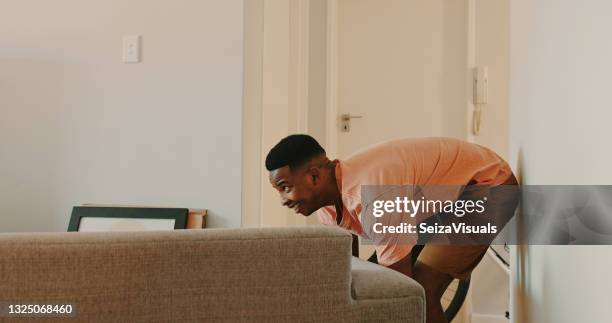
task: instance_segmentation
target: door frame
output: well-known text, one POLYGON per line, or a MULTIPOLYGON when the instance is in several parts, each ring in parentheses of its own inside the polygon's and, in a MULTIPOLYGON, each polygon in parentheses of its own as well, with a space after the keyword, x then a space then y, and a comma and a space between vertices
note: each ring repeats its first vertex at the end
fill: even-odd
POLYGON ((245 0, 244 13, 244 55, 242 135, 242 156, 241 227, 257 227, 267 225, 298 225, 306 223, 304 218, 290 214, 290 210, 280 205, 277 192, 273 190, 268 182, 268 173, 265 169, 264 159, 268 151, 279 139, 292 133, 306 133, 308 129, 309 57, 309 0, 245 0))
POLYGON ((337 156, 338 148, 338 100, 337 96, 338 88, 338 0, 327 0, 327 31, 326 80, 326 121, 325 144, 326 150, 329 156, 337 156))

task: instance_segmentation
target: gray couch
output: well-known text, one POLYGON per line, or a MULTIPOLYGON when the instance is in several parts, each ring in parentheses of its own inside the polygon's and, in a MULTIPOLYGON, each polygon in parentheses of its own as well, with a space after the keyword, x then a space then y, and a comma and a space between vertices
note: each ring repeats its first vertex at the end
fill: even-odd
POLYGON ((249 321, 350 322, 424 322, 424 293, 422 287, 408 277, 386 268, 350 257, 351 236, 340 229, 319 227, 284 228, 181 230, 161 232, 67 233, 0 234, 0 302, 74 303, 76 321, 123 322, 188 322, 211 321, 228 322, 249 321))

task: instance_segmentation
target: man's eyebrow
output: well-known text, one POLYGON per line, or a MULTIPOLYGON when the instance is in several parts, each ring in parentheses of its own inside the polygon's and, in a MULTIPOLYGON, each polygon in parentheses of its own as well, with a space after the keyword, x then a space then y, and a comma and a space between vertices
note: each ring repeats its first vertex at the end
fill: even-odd
POLYGON ((287 184, 287 182, 283 179, 281 179, 277 181, 274 183, 278 186, 283 184, 287 184))

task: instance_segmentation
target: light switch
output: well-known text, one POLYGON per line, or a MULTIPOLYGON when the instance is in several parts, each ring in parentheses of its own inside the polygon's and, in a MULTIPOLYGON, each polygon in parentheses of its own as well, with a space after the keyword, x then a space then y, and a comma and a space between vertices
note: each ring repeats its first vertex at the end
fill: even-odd
POLYGON ((141 35, 128 35, 123 37, 123 63, 139 63, 141 59, 141 35))

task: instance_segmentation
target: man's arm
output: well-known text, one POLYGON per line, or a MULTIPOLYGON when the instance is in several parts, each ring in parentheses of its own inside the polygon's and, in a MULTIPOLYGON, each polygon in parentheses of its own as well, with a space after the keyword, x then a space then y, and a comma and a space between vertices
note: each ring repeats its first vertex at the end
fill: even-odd
MULTIPOLYGON (((352 255, 355 257, 359 257, 359 240, 357 235, 353 234, 352 235, 352 255)), ((336 223, 339 227, 342 220, 342 211, 343 207, 342 204, 337 204, 335 205, 336 213, 336 223)))
POLYGON ((352 255, 355 257, 359 257, 359 240, 357 235, 353 234, 352 235, 352 255))

